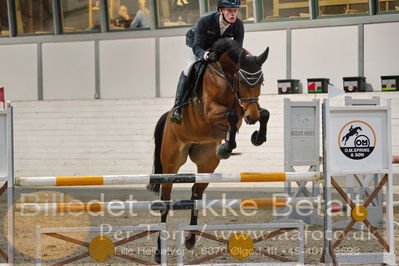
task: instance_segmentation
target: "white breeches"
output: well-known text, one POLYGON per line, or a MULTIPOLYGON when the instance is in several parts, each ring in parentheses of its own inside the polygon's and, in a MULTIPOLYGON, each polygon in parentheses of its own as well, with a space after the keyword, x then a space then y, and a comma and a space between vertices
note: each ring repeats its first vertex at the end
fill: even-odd
POLYGON ((189 68, 190 70, 191 65, 197 61, 197 59, 193 52, 192 48, 185 46, 186 48, 186 59, 185 61, 186 65, 184 69, 184 75, 187 76, 188 74, 189 68))

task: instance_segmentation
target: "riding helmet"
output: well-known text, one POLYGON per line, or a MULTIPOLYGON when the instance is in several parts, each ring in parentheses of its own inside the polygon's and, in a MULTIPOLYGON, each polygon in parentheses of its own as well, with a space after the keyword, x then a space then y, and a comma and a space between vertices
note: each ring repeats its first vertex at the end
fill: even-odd
POLYGON ((240 5, 240 0, 218 0, 218 8, 229 7, 239 7, 240 5))

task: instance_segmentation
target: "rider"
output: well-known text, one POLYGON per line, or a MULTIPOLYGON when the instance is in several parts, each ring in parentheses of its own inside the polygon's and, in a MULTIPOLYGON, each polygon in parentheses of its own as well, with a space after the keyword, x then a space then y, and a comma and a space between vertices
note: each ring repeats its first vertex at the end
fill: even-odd
POLYGON ((188 48, 188 53, 186 59, 186 67, 181 73, 177 88, 175 102, 170 118, 171 121, 179 125, 183 119, 182 110, 181 110, 187 89, 186 82, 189 69, 192 64, 198 60, 204 60, 209 62, 216 61, 216 54, 212 52, 207 51, 218 39, 225 38, 231 38, 238 42, 242 48, 244 35, 244 29, 242 21, 238 17, 238 11, 240 4, 240 0, 218 0, 218 4, 217 11, 211 12, 200 18, 198 22, 186 33, 186 44, 188 48))

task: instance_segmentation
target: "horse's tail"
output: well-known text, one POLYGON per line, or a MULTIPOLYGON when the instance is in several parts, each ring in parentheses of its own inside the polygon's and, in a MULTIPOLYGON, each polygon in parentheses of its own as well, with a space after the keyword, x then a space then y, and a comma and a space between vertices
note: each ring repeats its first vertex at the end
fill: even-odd
MULTIPOLYGON (((163 168, 161 162, 161 148, 163 136, 163 133, 168 113, 168 111, 161 116, 156 125, 154 133, 155 148, 154 151, 154 158, 153 173, 156 174, 162 174, 163 172, 163 168)), ((160 184, 148 184, 147 187, 148 190, 157 193, 155 194, 159 194, 160 190, 160 184)))

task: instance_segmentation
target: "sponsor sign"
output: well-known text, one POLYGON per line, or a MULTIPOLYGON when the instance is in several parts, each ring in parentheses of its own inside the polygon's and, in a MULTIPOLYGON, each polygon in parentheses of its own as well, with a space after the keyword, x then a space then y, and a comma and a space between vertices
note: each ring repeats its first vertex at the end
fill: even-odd
POLYGON ((331 107, 327 120, 329 125, 327 134, 328 138, 327 158, 332 171, 376 171, 380 169, 388 169, 390 161, 388 157, 390 151, 387 137, 390 130, 387 115, 387 109, 376 107, 368 107, 361 109, 354 107, 348 107, 335 109, 331 107))
POLYGON ((348 123, 344 125, 338 135, 338 144, 343 154, 347 157, 354 160, 360 160, 365 158, 369 156, 373 151, 376 145, 376 135, 374 130, 371 125, 364 121, 359 120, 355 120, 348 123))

